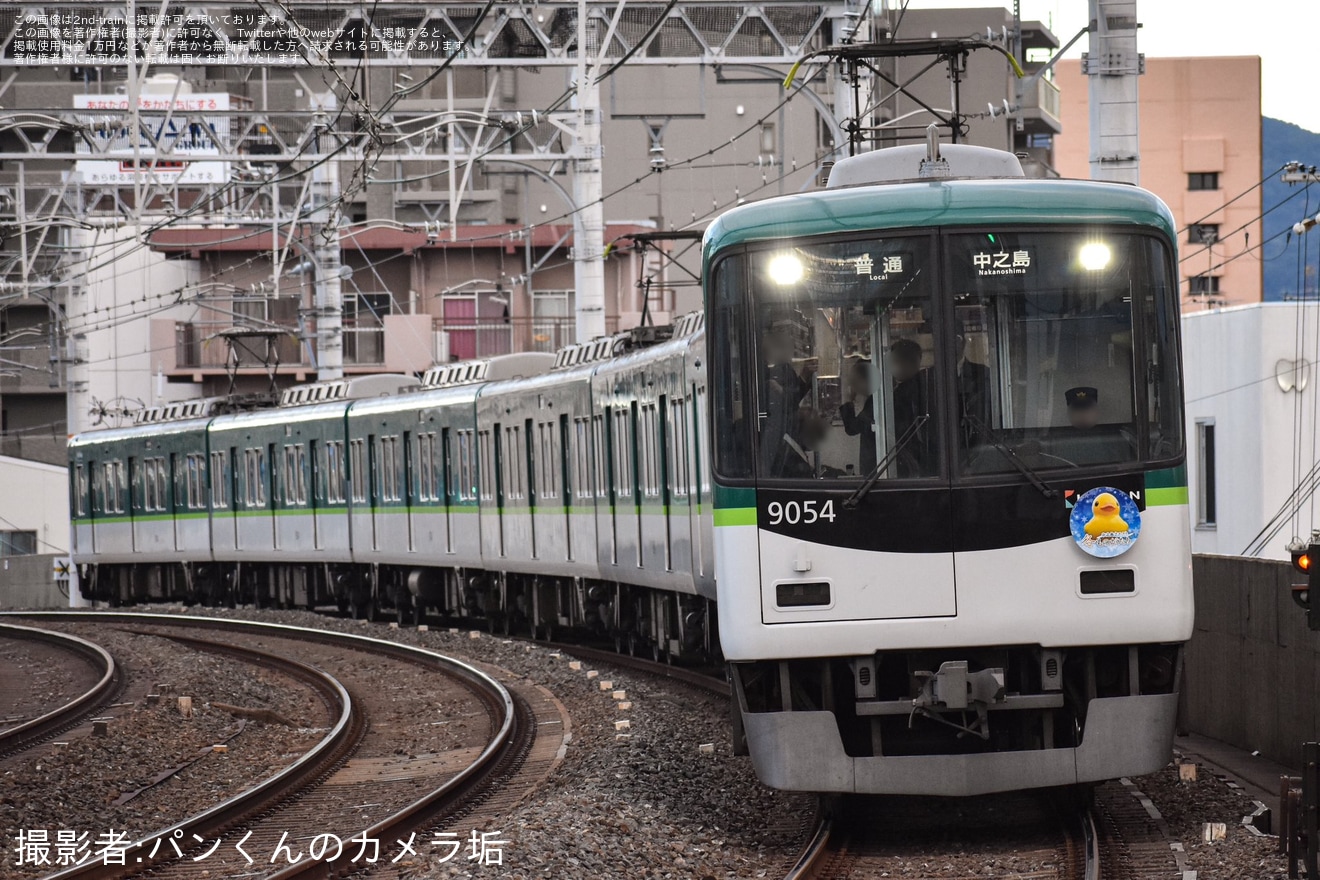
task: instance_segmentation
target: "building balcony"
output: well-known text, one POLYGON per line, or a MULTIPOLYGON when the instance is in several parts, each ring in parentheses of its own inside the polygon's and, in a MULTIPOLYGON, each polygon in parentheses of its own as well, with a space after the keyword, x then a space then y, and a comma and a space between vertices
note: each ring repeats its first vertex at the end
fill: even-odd
POLYGON ((1041 77, 1035 81, 1034 86, 1028 85, 1021 101, 1021 112, 1025 132, 1029 134, 1057 134, 1062 132, 1060 113, 1061 102, 1059 89, 1051 80, 1041 77))

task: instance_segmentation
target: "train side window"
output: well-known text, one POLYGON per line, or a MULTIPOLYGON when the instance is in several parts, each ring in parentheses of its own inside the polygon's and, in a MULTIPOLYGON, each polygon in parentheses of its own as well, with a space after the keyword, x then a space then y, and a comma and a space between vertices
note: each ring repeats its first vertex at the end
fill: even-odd
POLYGON ((225 454, 221 451, 211 452, 211 467, 210 471, 212 504, 214 510, 229 509, 229 504, 226 479, 225 454))
POLYGON ((295 465, 296 493, 299 505, 307 505, 307 461, 306 448, 304 444, 296 445, 296 460, 295 465))
POLYGON ((689 459, 689 440, 686 399, 680 398, 670 401, 669 448, 668 452, 670 463, 670 491, 677 497, 688 497, 690 490, 689 459))
POLYGON ((488 430, 479 432, 479 466, 480 470, 479 479, 479 490, 480 498, 484 501, 494 501, 495 483, 494 441, 492 432, 488 430))
POLYGON ((597 497, 604 499, 609 497, 609 459, 611 448, 606 439, 606 424, 604 415, 596 415, 592 417, 593 433, 593 448, 595 453, 592 457, 595 493, 597 497))
POLYGON ((745 256, 725 258, 715 266, 712 290, 709 340, 719 340, 720 344, 711 346, 711 380, 714 386, 714 410, 719 428, 715 431, 717 451, 715 466, 720 475, 733 479, 750 479, 752 475, 752 444, 750 424, 756 413, 747 392, 746 369, 748 363, 746 338, 747 314, 743 298, 748 285, 745 256))
POLYGON ((74 492, 74 503, 77 516, 85 516, 87 512, 86 498, 87 490, 86 473, 84 465, 79 464, 75 466, 74 492))
POLYGON ((583 499, 592 497, 594 491, 592 483, 592 465, 590 455, 590 419, 583 416, 574 420, 573 458, 574 462, 574 479, 576 498, 583 499))
POLYGON ((614 457, 616 498, 630 496, 632 492, 633 450, 630 423, 631 413, 629 409, 619 408, 614 410, 613 436, 615 453, 614 457))
POLYGON ((343 469, 343 450, 342 441, 333 440, 326 442, 324 449, 325 460, 323 469, 325 474, 326 488, 325 496, 328 503, 340 503, 344 502, 343 469))
POLYGON ((366 503, 366 491, 367 479, 364 446, 364 442, 361 438, 350 441, 350 471, 351 485, 350 489, 352 501, 359 504, 366 503))

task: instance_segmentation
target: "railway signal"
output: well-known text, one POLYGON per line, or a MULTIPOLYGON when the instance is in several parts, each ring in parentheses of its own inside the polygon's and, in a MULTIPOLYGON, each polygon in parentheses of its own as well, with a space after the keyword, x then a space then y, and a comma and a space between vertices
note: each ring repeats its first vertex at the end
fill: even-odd
POLYGON ((1305 583, 1294 583, 1292 587, 1292 597, 1297 604, 1306 610, 1309 629, 1320 631, 1320 609, 1312 609, 1312 597, 1320 592, 1320 543, 1305 544, 1295 543, 1289 547, 1292 564, 1297 571, 1307 576, 1305 583))

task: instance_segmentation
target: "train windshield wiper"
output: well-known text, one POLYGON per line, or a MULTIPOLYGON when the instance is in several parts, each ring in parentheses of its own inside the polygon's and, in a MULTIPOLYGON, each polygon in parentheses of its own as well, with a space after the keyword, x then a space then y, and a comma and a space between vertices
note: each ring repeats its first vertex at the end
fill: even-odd
POLYGON ((1014 449, 1003 442, 997 432, 977 417, 965 414, 964 419, 983 434, 990 444, 1006 458, 1012 466, 1022 474, 1036 488, 1040 491, 1045 498, 1052 499, 1058 497, 1058 490, 1049 487, 1038 474, 1022 461, 1014 449))
POLYGON ((909 442, 916 436, 920 429, 930 418, 929 414, 924 414, 916 418, 913 422, 884 457, 870 471, 862 484, 844 501, 842 506, 846 509, 855 509, 863 498, 867 496, 879 479, 909 442))

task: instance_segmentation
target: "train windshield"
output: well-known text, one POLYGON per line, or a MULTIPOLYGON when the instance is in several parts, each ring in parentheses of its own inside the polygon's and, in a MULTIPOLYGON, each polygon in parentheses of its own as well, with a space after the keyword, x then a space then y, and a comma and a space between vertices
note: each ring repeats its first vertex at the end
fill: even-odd
POLYGON ((722 430, 717 462, 723 474, 767 481, 816 479, 853 481, 932 480, 953 473, 969 479, 1027 471, 1033 473, 1175 461, 1182 453, 1177 301, 1167 249, 1152 236, 1101 231, 1006 231, 902 235, 787 245, 720 262, 715 275, 713 327, 730 365, 716 398, 732 420, 722 430), (751 288, 752 321, 741 318, 746 289, 751 288))
POLYGON ((757 303, 755 326, 759 371, 756 382, 761 477, 784 479, 926 478, 940 475, 937 334, 932 300, 933 248, 930 237, 897 237, 806 245, 752 254, 750 273, 757 303))
POLYGON ((949 291, 953 301, 956 411, 959 467, 966 474, 1008 473, 1023 464, 1035 471, 1170 460, 1182 452, 1177 336, 1177 304, 1165 250, 1153 237, 1128 234, 1008 231, 953 235, 945 238, 949 291))

